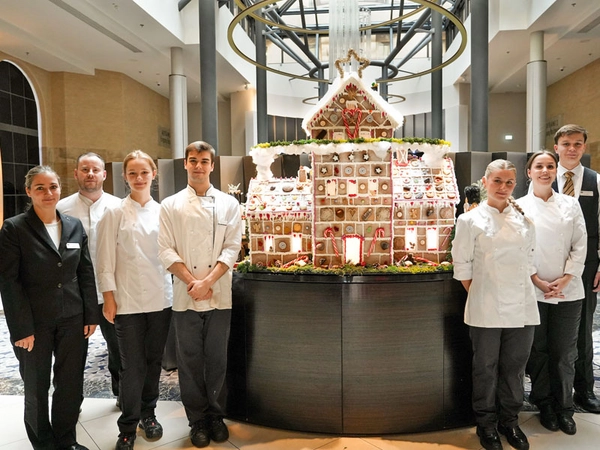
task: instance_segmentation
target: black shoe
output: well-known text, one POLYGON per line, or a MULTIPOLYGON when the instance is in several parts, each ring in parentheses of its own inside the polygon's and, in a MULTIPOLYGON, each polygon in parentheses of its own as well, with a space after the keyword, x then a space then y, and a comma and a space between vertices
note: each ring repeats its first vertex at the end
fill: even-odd
POLYGON ((592 413, 600 414, 600 402, 592 391, 581 393, 576 392, 573 397, 574 402, 579 406, 585 410, 592 413))
POLYGON ((549 430, 554 432, 560 430, 557 416, 553 409, 551 405, 547 404, 539 406, 540 414, 540 422, 542 426, 549 430))
POLYGON ((499 435, 495 428, 487 429, 477 426, 477 434, 480 439, 480 443, 484 449, 489 450, 502 450, 503 448, 499 435))
POLYGON ((80 444, 76 443, 66 447, 62 447, 59 449, 64 450, 88 450, 88 448, 80 444))
POLYGON ((229 437, 229 433, 227 427, 224 423, 222 417, 211 417, 209 421, 210 431, 210 438, 214 441, 219 443, 227 441, 229 437))
POLYGON ((200 420, 192 425, 190 433, 190 437, 192 444, 196 447, 200 448, 207 447, 210 443, 209 429, 208 428, 205 420, 200 420))
POLYGON ((134 446, 134 442, 136 438, 136 433, 120 433, 114 450, 132 450, 134 446))
POLYGON ((576 434, 577 429, 576 424, 573 418, 567 415, 559 414, 557 418, 559 427, 561 431, 568 435, 572 435, 576 434))
POLYGON ((141 419, 139 423, 139 427, 145 432, 146 438, 150 440, 155 439, 160 439, 163 435, 163 428, 154 415, 141 419))
POLYGON ((526 436, 522 431, 519 426, 511 427, 506 427, 499 423, 498 427, 498 431, 506 437, 509 444, 514 448, 518 450, 528 450, 530 446, 526 436))

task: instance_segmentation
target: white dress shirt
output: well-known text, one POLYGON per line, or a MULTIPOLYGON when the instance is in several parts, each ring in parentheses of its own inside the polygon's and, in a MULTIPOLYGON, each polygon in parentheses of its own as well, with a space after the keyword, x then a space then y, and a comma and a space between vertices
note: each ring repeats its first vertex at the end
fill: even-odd
MULTIPOLYGON (((98 223, 107 209, 111 208, 120 207, 122 199, 105 192, 103 192, 99 199, 94 202, 78 192, 60 200, 57 204, 57 209, 62 213, 78 218, 82 223, 85 231, 88 236, 88 247, 93 264, 96 277, 98 280, 96 268, 97 263, 96 256, 97 228, 98 223)), ((104 299, 97 285, 98 301, 99 304, 103 304, 104 299)))
POLYGON ((458 216, 452 248, 454 271, 454 278, 458 280, 472 280, 467 299, 464 318, 465 323, 471 326, 487 328, 516 328, 540 323, 534 287, 530 277, 537 272, 534 266, 535 232, 533 224, 511 206, 507 206, 502 213, 485 202, 481 202, 477 208, 458 216))
POLYGON ((159 243, 160 251, 159 256, 165 268, 169 268, 173 263, 183 263, 196 279, 203 279, 210 273, 219 261, 227 265, 229 269, 212 287, 212 299, 201 301, 195 301, 187 294, 187 285, 178 278, 174 276, 174 311, 205 311, 215 309, 230 309, 232 302, 231 286, 232 282, 232 270, 237 259, 241 248, 242 226, 239 203, 235 198, 216 189, 211 185, 204 197, 198 196, 191 186, 163 200, 161 205, 159 243))
MULTIPOLYGON (((580 164, 573 169, 570 170, 570 171, 574 173, 572 177, 574 188, 574 197, 578 199, 581 194, 582 194, 581 190, 583 179, 584 168, 582 164, 580 164)), ((559 193, 562 193, 562 191, 566 178, 564 175, 569 169, 567 169, 560 165, 560 162, 558 165, 557 178, 557 182, 559 193)), ((600 235, 600 195, 599 196, 599 202, 598 211, 599 221, 598 219, 599 227, 599 237, 600 235)), ((596 174, 598 190, 600 194, 600 191, 600 174, 596 174)), ((598 249, 598 254, 600 258, 600 249, 598 249)), ((588 192, 584 194, 589 195, 588 192)), ((600 267, 598 269, 600 272, 600 267)))
POLYGON ((121 208, 108 209, 98 225, 98 244, 97 263, 98 283, 102 292, 113 291, 117 305, 117 315, 160 311, 171 306, 173 298, 171 276, 163 267, 158 257, 158 241, 160 205, 152 199, 142 207, 128 196, 121 202, 121 208))
POLYGON ((574 277, 563 290, 564 298, 557 298, 545 299, 542 291, 536 287, 537 301, 556 304, 560 301, 572 301, 582 299, 584 295, 584 288, 581 276, 583 272, 587 248, 587 236, 585 220, 578 201, 573 197, 555 193, 546 201, 537 197, 532 192, 517 201, 528 217, 532 218, 535 224, 536 246, 534 261, 538 277, 545 281, 551 282, 561 277, 565 274, 570 274, 574 277))

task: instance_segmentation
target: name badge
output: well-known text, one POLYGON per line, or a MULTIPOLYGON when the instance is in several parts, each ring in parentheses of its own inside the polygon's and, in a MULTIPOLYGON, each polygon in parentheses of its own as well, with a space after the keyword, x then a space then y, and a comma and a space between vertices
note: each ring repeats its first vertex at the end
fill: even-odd
POLYGON ((66 246, 67 249, 78 249, 80 248, 80 244, 75 242, 73 243, 67 243, 66 246))
POLYGON ((593 196, 593 192, 591 191, 583 191, 583 189, 580 193, 580 196, 593 196))

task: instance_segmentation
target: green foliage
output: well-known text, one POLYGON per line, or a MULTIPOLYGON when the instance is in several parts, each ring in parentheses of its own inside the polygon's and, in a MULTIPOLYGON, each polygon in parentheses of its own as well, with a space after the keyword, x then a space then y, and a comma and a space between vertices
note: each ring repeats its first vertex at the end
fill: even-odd
POLYGON ((454 269, 452 265, 441 265, 435 266, 424 264, 416 264, 408 267, 392 265, 388 266, 363 266, 347 264, 336 268, 327 269, 313 266, 313 264, 307 264, 303 266, 295 265, 286 268, 276 267, 266 267, 252 264, 247 259, 237 265, 237 271, 241 273, 272 273, 305 274, 331 275, 342 276, 357 276, 373 274, 418 274, 429 273, 450 272, 454 269))

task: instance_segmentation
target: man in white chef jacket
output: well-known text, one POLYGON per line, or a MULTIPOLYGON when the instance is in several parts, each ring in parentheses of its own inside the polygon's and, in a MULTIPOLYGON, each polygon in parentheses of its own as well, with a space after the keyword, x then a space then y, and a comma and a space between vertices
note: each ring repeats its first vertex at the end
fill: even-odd
POLYGON ((229 436, 223 417, 225 413, 227 352, 231 317, 232 295, 231 291, 232 271, 241 247, 242 227, 239 203, 235 198, 216 189, 210 184, 210 175, 214 169, 215 151, 211 145, 201 141, 189 144, 185 152, 184 166, 187 172, 188 187, 162 201, 161 208, 159 240, 159 256, 163 264, 174 276, 173 319, 176 333, 177 361, 182 400, 191 429, 190 436, 192 443, 197 447, 207 447, 211 441, 220 442, 226 441, 229 436))
MULTIPOLYGON (((105 161, 100 155, 91 152, 79 155, 74 172, 74 176, 78 184, 79 191, 59 201, 56 207, 60 212, 77 218, 81 221, 88 236, 88 244, 91 257, 96 272, 96 257, 97 225, 107 208, 120 207, 121 199, 103 191, 103 184, 106 178, 105 161)), ((108 354, 108 367, 111 377, 111 385, 112 393, 117 397, 117 406, 119 406, 119 371, 121 366, 117 339, 114 325, 107 321, 102 313, 102 309, 104 301, 102 295, 98 290, 98 301, 100 313, 100 327, 102 334, 106 341, 108 354)), ((87 346, 88 340, 86 340, 85 352, 83 356, 84 366, 87 353, 87 346)))

